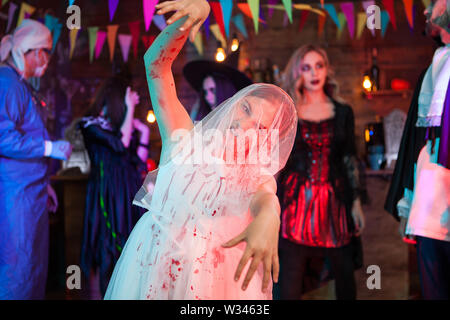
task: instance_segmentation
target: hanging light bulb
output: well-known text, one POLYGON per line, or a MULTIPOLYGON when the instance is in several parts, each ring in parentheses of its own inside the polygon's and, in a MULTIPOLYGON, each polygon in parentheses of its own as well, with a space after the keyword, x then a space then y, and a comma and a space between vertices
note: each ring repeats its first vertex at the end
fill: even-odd
POLYGON ((363 87, 366 91, 370 92, 372 89, 372 82, 369 76, 367 75, 365 75, 363 79, 363 87))
POLYGON ((156 120, 156 118, 154 114, 153 110, 149 110, 147 116, 147 121, 150 123, 154 123, 156 120))
POLYGON ((231 47, 231 51, 234 52, 238 50, 239 46, 239 41, 236 34, 233 34, 233 37, 231 47))
POLYGON ((219 41, 218 44, 215 56, 216 61, 221 62, 223 62, 225 60, 226 56, 225 50, 222 47, 219 41))

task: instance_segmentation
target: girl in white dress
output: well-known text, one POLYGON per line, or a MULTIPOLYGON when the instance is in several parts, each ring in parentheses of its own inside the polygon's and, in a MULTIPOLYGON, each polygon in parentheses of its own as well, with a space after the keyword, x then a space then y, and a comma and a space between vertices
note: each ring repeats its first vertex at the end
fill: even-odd
POLYGON ((205 0, 180 0, 163 2, 157 6, 158 14, 177 11, 168 21, 168 26, 157 38, 144 56, 150 94, 162 139, 162 151, 159 169, 149 173, 134 202, 148 210, 136 225, 125 246, 111 279, 104 299, 272 299, 272 275, 275 282, 278 278, 278 256, 279 206, 274 175, 283 167, 291 151, 296 132, 297 118, 293 102, 284 91, 274 85, 256 84, 245 88, 219 106, 195 126, 177 97, 171 67, 173 61, 183 46, 190 32, 191 41, 209 13, 209 6, 205 0))

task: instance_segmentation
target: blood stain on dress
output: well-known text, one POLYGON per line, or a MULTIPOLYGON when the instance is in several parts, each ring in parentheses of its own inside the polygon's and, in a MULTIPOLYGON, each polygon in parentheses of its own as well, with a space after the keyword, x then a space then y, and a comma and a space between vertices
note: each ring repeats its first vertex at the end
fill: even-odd
POLYGON ((199 269, 196 269, 194 272, 194 274, 197 274, 199 271, 199 269))
POLYGON ((212 251, 213 255, 214 255, 214 259, 213 264, 214 264, 214 268, 218 268, 217 267, 219 263, 223 263, 224 261, 225 256, 216 248, 215 247, 212 251))

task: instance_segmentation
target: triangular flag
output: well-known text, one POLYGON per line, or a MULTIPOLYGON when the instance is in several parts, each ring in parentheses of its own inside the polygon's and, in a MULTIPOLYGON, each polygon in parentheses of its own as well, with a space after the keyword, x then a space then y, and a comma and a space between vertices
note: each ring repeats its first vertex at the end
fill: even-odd
POLYGON ((115 48, 116 38, 117 33, 119 26, 120 25, 108 25, 107 28, 107 37, 109 50, 110 56, 110 61, 112 62, 113 60, 115 48))
POLYGON ((220 3, 218 2, 213 1, 209 3, 215 19, 217 24, 218 25, 223 36, 224 37, 226 37, 224 23, 222 12, 222 8, 220 3))
POLYGON ((199 55, 203 56, 203 45, 202 34, 199 32, 198 32, 195 38, 193 43, 196 49, 199 54, 199 55))
POLYGON ((208 16, 205 21, 204 20, 203 27, 205 32, 206 40, 209 41, 210 33, 210 26, 209 28, 210 24, 209 15, 208 16))
POLYGON ((52 32, 53 43, 52 46, 52 52, 53 52, 59 39, 61 33, 62 25, 63 24, 59 23, 59 19, 51 15, 47 14, 46 14, 44 18, 44 23, 48 29, 52 32))
POLYGON ((233 0, 220 0, 220 2, 222 9, 222 13, 225 31, 226 36, 229 37, 230 22, 232 14, 233 6, 233 0))
POLYGON ((360 38, 365 27, 366 26, 367 16, 365 12, 359 12, 357 15, 357 31, 356 38, 358 39, 360 38))
POLYGON ((153 18, 155 10, 155 7, 158 2, 158 0, 143 0, 144 19, 145 23, 145 30, 148 31, 151 24, 151 22, 153 18))
POLYGON ((73 54, 76 44, 77 35, 80 29, 74 28, 69 31, 70 46, 70 50, 69 59, 72 59, 73 54))
POLYGON ((389 16, 388 12, 383 10, 382 12, 381 10, 381 26, 382 30, 381 31, 382 37, 384 37, 390 20, 390 16, 389 16))
POLYGON ((57 21, 57 23, 54 28, 53 33, 53 38, 52 49, 52 53, 55 50, 57 43, 61 34, 62 28, 62 24, 57 21))
POLYGON ((156 38, 156 36, 152 35, 146 35, 142 36, 142 41, 144 44, 145 49, 147 50, 151 45, 156 38))
POLYGON ((19 26, 24 18, 26 13, 30 15, 31 16, 34 12, 36 9, 36 8, 26 3, 22 2, 21 6, 17 23, 17 27, 19 26))
MULTIPOLYGON (((243 13, 248 17, 251 19, 253 19, 253 16, 248 3, 237 3, 237 5, 239 9, 243 13)), ((264 23, 266 22, 264 21, 263 21, 260 17, 259 22, 264 23)))
MULTIPOLYGON (((367 17, 367 11, 368 7, 369 7, 373 5, 375 5, 375 1, 373 0, 366 0, 368 1, 364 1, 363 0, 362 5, 366 14, 366 19, 367 17)), ((375 29, 370 29, 370 30, 372 34, 372 36, 375 36, 375 29)), ((366 20, 367 22, 367 19, 366 20)))
POLYGON ((398 30, 397 29, 394 4, 393 0, 382 0, 382 2, 386 10, 389 15, 390 20, 394 28, 394 30, 398 30))
POLYGON ((247 39, 248 37, 248 35, 245 24, 242 14, 236 14, 232 19, 232 20, 234 24, 242 35, 247 39))
POLYGON ((411 27, 409 28, 413 28, 414 24, 413 17, 413 0, 403 0, 405 11, 409 26, 411 27))
POLYGON ((140 21, 129 22, 129 27, 132 38, 132 44, 134 57, 136 60, 137 56, 138 46, 140 35, 140 21))
POLYGON ((303 10, 302 9, 301 14, 299 22, 299 32, 301 32, 306 22, 308 15, 309 15, 309 11, 305 10, 303 10))
POLYGON ((97 33, 99 28, 97 27, 88 27, 89 48, 89 60, 91 64, 93 60, 95 47, 97 39, 97 33))
POLYGON ((317 14, 325 16, 326 15, 324 11, 319 9, 312 8, 310 5, 304 4, 293 4, 293 8, 297 10, 305 10, 313 12, 317 14))
POLYGON ((279 0, 268 0, 268 18, 270 19, 272 17, 274 9, 275 8, 271 6, 275 5, 278 1, 279 0))
POLYGON ((6 4, 6 2, 7 4, 9 0, 0 0, 0 8, 6 4))
POLYGON ((422 0, 422 2, 426 10, 428 8, 431 2, 431 0, 422 0))
POLYGON ((333 4, 326 4, 325 3, 324 8, 328 13, 332 19, 333 21, 339 29, 341 28, 338 17, 337 13, 333 4))
POLYGON ((98 31, 97 34, 97 36, 95 48, 95 59, 98 59, 100 55, 106 39, 107 33, 104 31, 98 31))
POLYGON ((253 20, 255 32, 258 33, 259 27, 259 12, 260 8, 259 4, 259 0, 247 0, 248 4, 251 14, 251 16, 253 20))
POLYGON ((338 15, 338 17, 340 28, 338 28, 337 34, 337 38, 340 39, 341 39, 342 32, 346 23, 346 17, 344 13, 342 12, 341 11, 338 15))
POLYGON ((132 35, 120 34, 119 33, 118 38, 121 49, 122 54, 124 62, 126 62, 128 61, 129 51, 132 40, 132 35))
POLYGON ((351 39, 353 39, 355 31, 354 9, 354 6, 352 2, 344 2, 340 4, 341 8, 341 9, 347 20, 348 29, 350 34, 351 39))
POLYGON ((289 22, 292 23, 292 0, 282 0, 282 2, 286 11, 287 15, 289 19, 289 22))
POLYGON ((222 34, 218 25, 216 24, 212 25, 211 24, 210 29, 211 31, 217 40, 221 42, 222 47, 224 48, 228 47, 226 45, 226 41, 222 34))
POLYGON ((161 31, 164 30, 167 25, 166 21, 163 15, 154 15, 152 20, 153 22, 161 31))
POLYGON ((324 28, 326 20, 326 16, 318 15, 318 36, 320 37, 324 30, 324 28))
POLYGON ((116 11, 118 4, 119 0, 109 0, 109 5, 108 3, 109 11, 110 22, 112 21, 116 11))

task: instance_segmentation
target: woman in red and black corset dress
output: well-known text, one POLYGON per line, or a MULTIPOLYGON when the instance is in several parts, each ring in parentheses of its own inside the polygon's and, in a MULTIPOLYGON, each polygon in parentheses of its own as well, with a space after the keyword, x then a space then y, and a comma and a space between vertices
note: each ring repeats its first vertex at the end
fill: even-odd
POLYGON ((353 240, 359 236, 364 226, 364 217, 358 195, 358 177, 354 129, 354 118, 352 108, 335 100, 336 86, 332 80, 327 54, 323 49, 312 45, 300 47, 293 55, 284 71, 282 87, 291 95, 295 102, 299 119, 296 140, 288 163, 278 178, 278 193, 282 210, 280 241, 280 267, 279 298, 284 299, 301 299, 302 294, 308 289, 307 278, 309 262, 316 258, 325 258, 331 277, 335 279, 336 299, 356 299, 356 289, 354 276, 355 262, 355 243, 361 243, 353 240))

